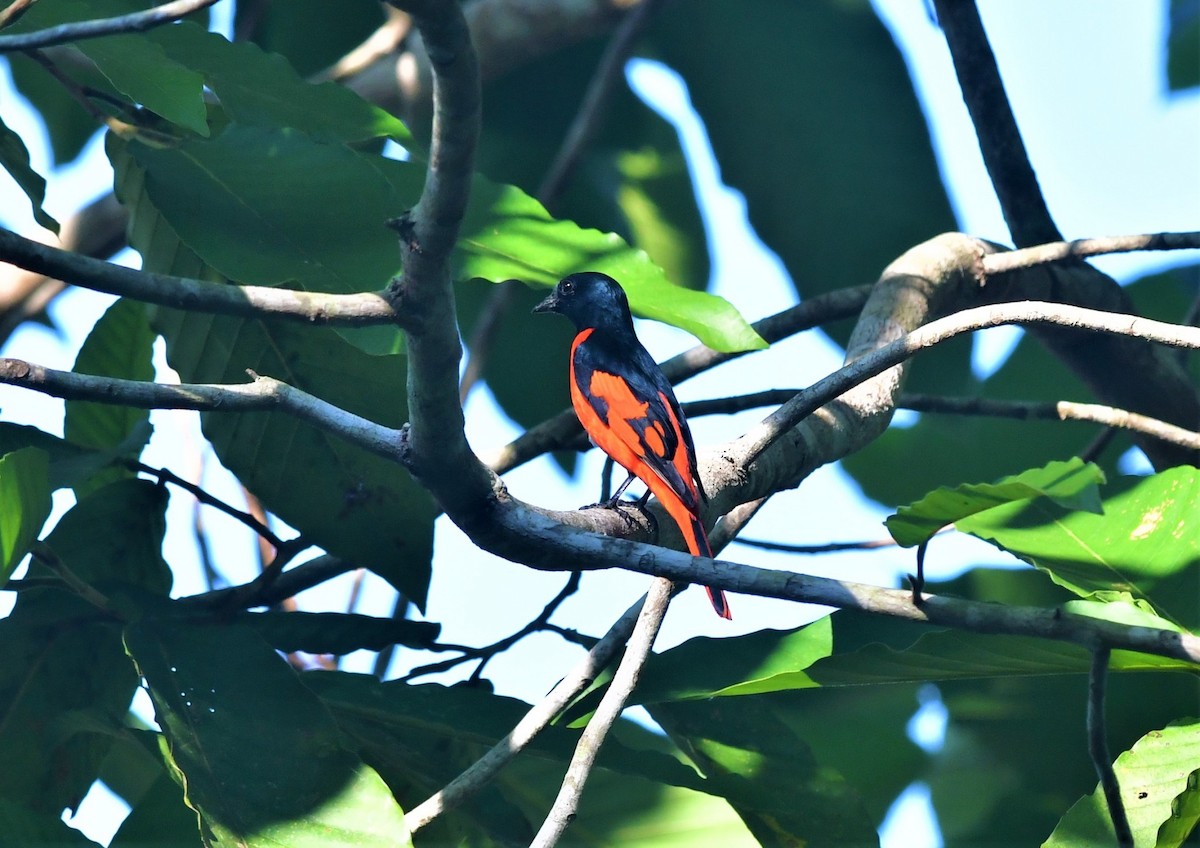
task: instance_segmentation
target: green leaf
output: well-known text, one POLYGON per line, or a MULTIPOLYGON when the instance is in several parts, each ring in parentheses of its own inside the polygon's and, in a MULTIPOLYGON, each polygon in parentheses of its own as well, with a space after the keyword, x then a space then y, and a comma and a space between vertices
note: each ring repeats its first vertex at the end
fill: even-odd
MULTIPOLYGON (((620 81, 613 85, 604 107, 604 116, 590 142, 578 154, 576 168, 550 207, 557 218, 573 220, 583 227, 618 233, 636 248, 644 250, 673 283, 694 289, 706 289, 710 273, 707 237, 678 132, 620 81)), ((484 81, 484 97, 487 108, 487 130, 478 143, 477 169, 494 181, 513 184, 535 195, 576 116, 603 55, 607 39, 594 37, 567 50, 558 50, 524 62, 504 74, 484 81), (527 107, 532 101, 538 104, 536 111, 527 107)))
MULTIPOLYGON (((947 681, 937 685, 950 716, 943 749, 933 755, 934 766, 928 777, 938 818, 947 845, 1037 845, 1042 843, 1069 806, 1096 786, 1096 774, 1088 756, 1084 711, 1087 688, 1086 675, 947 681)), ((1106 706, 1108 739, 1114 751, 1124 750, 1141 737, 1195 711, 1197 700, 1197 682, 1194 674, 1110 674, 1106 706)))
POLYGON ((711 778, 762 845, 828 846, 877 844, 877 834, 859 796, 841 775, 817 762, 808 746, 774 711, 769 700, 751 697, 732 702, 726 699, 655 704, 650 713, 711 778))
MULTIPOLYGON (((152 30, 146 37, 155 44, 172 60, 202 75, 206 84, 215 92, 230 119, 241 125, 268 128, 295 128, 320 141, 352 143, 378 138, 392 138, 402 145, 411 146, 412 139, 403 123, 385 110, 368 102, 346 87, 330 82, 314 85, 305 81, 285 58, 262 50, 249 42, 231 43, 223 37, 190 23, 152 30)), ((293 6, 289 6, 288 16, 310 29, 314 23, 293 6)), ((344 18, 346 4, 339 4, 335 15, 344 18)))
POLYGON ((697 0, 678 13, 657 15, 648 33, 649 53, 682 74, 697 112, 704 121, 724 180, 745 195, 750 222, 766 244, 779 254, 802 298, 874 280, 890 261, 915 244, 957 227, 934 158, 928 129, 898 48, 868 3, 837 0, 784 4, 773 0, 697 0), (714 61, 714 57, 742 57, 734 61, 714 61))
POLYGON ((241 5, 236 8, 234 22, 235 32, 246 33, 261 49, 284 55, 301 74, 308 76, 324 70, 369 37, 386 20, 382 8, 375 0, 342 0, 334 5, 321 0, 292 0, 285 6, 269 5, 257 8, 241 5))
POLYGON ((52 491, 81 484, 116 459, 125 455, 124 443, 113 450, 105 451, 91 451, 31 426, 0 422, 0 455, 27 447, 36 447, 49 454, 49 484, 52 491))
MULTIPOLYGON (((1200 721, 1188 718, 1147 734, 1130 749, 1117 756, 1114 767, 1135 845, 1168 848, 1181 845, 1200 820, 1197 783, 1200 776, 1200 721)), ((1115 837, 1103 791, 1098 785, 1095 791, 1079 800, 1065 815, 1044 845, 1050 848, 1075 848, 1114 843, 1115 837)))
POLYGON ((1101 512, 1098 485, 1105 481, 1104 474, 1094 465, 1074 457, 1066 462, 1056 462, 1001 479, 994 483, 971 484, 939 488, 915 503, 902 507, 884 522, 898 544, 909 548, 929 540, 941 529, 962 519, 1004 504, 1045 497, 1066 509, 1077 509, 1097 513, 1101 512))
MULTIPOLYGON (((428 587, 435 508, 427 492, 396 466, 287 415, 271 413, 243 414, 207 413, 201 422, 219 457, 271 510, 327 551, 374 570, 423 607, 428 587)), ((153 321, 166 340, 168 361, 187 382, 244 383, 246 368, 278 378, 353 413, 394 428, 405 420, 405 360, 401 355, 371 356, 348 344, 331 329, 276 322, 219 317, 159 309, 153 321)), ((177 274, 213 278, 217 274, 181 242, 143 188, 154 174, 143 174, 115 141, 109 149, 118 173, 118 194, 132 211, 131 243, 141 251, 145 268, 177 274)), ((294 267, 306 258, 291 255, 291 236, 244 211, 247 238, 261 234, 277 243, 274 247, 248 242, 252 250, 237 252, 228 233, 204 243, 209 255, 223 261, 253 265, 257 248, 294 267)), ((310 229, 312 263, 329 270, 306 271, 329 286, 351 282, 347 275, 374 262, 363 249, 357 258, 310 229)), ((192 187, 195 202, 203 207, 206 187, 218 196, 226 185, 207 178, 192 187)), ((195 238, 209 232, 200 218, 189 219, 185 210, 180 216, 195 238)), ((394 244, 387 244, 385 263, 395 261, 394 244)), ((178 211, 178 204, 162 186, 165 201, 178 211)), ((238 138, 262 134, 261 130, 240 130, 238 138)), ((281 145, 299 135, 280 134, 281 145)), ((232 166, 213 160, 218 171, 232 166)), ((169 168, 182 167, 178 161, 168 161, 169 168)), ((209 210, 219 218, 223 210, 209 210)))
POLYGON ((301 683, 296 673, 252 631, 240 625, 198 625, 165 618, 141 620, 125 629, 125 644, 149 687, 159 723, 169 743, 171 764, 183 777, 188 804, 199 812, 212 844, 232 843, 246 846, 312 848, 319 846, 381 846, 411 845, 401 811, 378 775, 341 746, 341 736, 324 707, 301 683))
POLYGON ((109 848, 196 848, 204 848, 195 812, 187 807, 182 788, 164 772, 138 801, 131 805, 132 809, 115 834, 109 848))
POLYGON ((49 515, 52 507, 49 477, 49 457, 45 451, 31 447, 0 456, 0 502, 5 506, 0 512, 0 585, 7 581, 16 567, 28 552, 49 515))
POLYGON ((1193 0, 1171 0, 1168 21, 1169 25, 1166 48, 1166 73, 1169 91, 1176 92, 1200 86, 1200 4, 1193 0))
MULTIPOLYGON (((99 319, 81 347, 73 369, 75 373, 153 382, 152 347, 155 335, 150 329, 144 304, 120 298, 99 319)), ((135 407, 67 399, 65 404, 64 435, 70 441, 83 447, 109 452, 120 447, 127 456, 138 456, 150 436, 149 411, 135 407), (128 443, 135 433, 140 434, 128 443)), ((116 472, 127 476, 132 472, 122 469, 116 472)), ((98 481, 91 481, 90 485, 93 489, 98 481)))
POLYGON ((243 613, 237 617, 238 622, 256 630, 264 641, 283 653, 299 651, 315 654, 343 655, 358 650, 379 650, 397 644, 415 648, 428 648, 436 639, 441 626, 433 623, 379 618, 357 614, 292 611, 288 612, 243 613))
POLYGON ((684 329, 712 348, 724 351, 763 349, 766 344, 726 299, 673 285, 660 268, 652 263, 645 252, 631 247, 617 235, 581 227, 567 220, 554 221, 539 202, 515 187, 499 185, 477 177, 456 253, 455 267, 458 278, 478 277, 496 282, 516 278, 537 286, 552 287, 566 274, 583 270, 601 271, 618 280, 626 291, 633 313, 684 329))
MULTIPOLYGON (((20 592, 13 612, 0 622, 0 645, 4 645, 5 661, 0 667, 0 750, 4 751, 6 768, 0 770, 0 795, 27 805, 30 809, 59 815, 64 807, 76 806, 95 779, 126 714, 138 680, 121 646, 119 629, 110 616, 71 594, 54 588, 20 592)), ((87 583, 102 584, 104 592, 129 584, 166 594, 171 576, 160 556, 166 495, 159 487, 143 481, 128 480, 115 483, 82 499, 64 515, 44 542, 73 574, 87 583)), ((32 578, 49 578, 50 571, 35 561, 29 568, 32 578)))
POLYGON ((146 480, 124 479, 109 484, 82 497, 75 506, 64 515, 46 541, 74 574, 89 583, 113 581, 131 584, 163 597, 170 591, 172 575, 161 553, 165 531, 165 513, 168 497, 165 488, 146 480))
POLYGON ((59 232, 59 223, 44 210, 46 183, 44 178, 34 171, 30 163, 28 150, 20 137, 4 123, 0 117, 0 163, 29 198, 35 220, 39 225, 56 233, 59 232))
POLYGON ((201 75, 168 58, 161 47, 143 35, 118 35, 79 42, 78 49, 94 62, 115 88, 133 101, 165 119, 201 136, 209 135, 206 107, 203 100, 204 80, 201 75))
MULTIPOLYGON (((1200 522, 1194 506, 1200 499, 1200 470, 1181 466, 1147 478, 1118 481, 1103 502, 1103 516, 1080 511, 1064 512, 1044 499, 1001 506, 957 522, 958 529, 989 542, 1048 573, 1055 582, 1083 597, 1114 591, 1143 595, 1155 581, 1174 575, 1194 572, 1200 562, 1200 522)), ((1159 600, 1158 609, 1170 612, 1172 602, 1170 598, 1159 600)))
MULTIPOLYGON (((157 149, 136 143, 127 146, 137 165, 145 171, 145 195, 189 248, 224 277, 237 282, 340 293, 382 290, 400 268, 395 236, 384 227, 384 221, 416 202, 424 176, 418 166, 367 157, 339 145, 318 144, 298 131, 232 125, 213 140, 186 142, 173 149, 157 149)), ((400 351, 400 332, 393 326, 337 331, 348 341, 370 353, 382 355, 400 351)))
POLYGON ((719 696, 748 695, 814 685, 805 672, 813 663, 830 654, 833 649, 832 617, 827 616, 794 631, 765 630, 743 636, 727 638, 696 637, 672 649, 652 656, 630 702, 637 703, 703 699, 719 696))
POLYGON ((58 814, 34 811, 6 799, 0 799, 0 830, 10 845, 37 846, 53 846, 59 848, 100 848, 98 844, 86 838, 83 834, 67 825, 58 814))

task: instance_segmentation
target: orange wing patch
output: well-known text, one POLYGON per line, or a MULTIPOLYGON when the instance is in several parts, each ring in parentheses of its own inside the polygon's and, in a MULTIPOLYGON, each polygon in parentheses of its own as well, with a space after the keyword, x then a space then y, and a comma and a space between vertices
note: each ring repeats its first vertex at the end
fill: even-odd
MULTIPOLYGON (((647 402, 639 401, 625 381, 614 375, 599 370, 592 373, 589 388, 589 393, 607 404, 607 425, 614 435, 639 455, 645 455, 641 438, 630 422, 644 418, 649 406, 647 402)), ((661 435, 657 434, 660 446, 662 442, 661 435)), ((655 454, 662 456, 661 447, 655 454)))

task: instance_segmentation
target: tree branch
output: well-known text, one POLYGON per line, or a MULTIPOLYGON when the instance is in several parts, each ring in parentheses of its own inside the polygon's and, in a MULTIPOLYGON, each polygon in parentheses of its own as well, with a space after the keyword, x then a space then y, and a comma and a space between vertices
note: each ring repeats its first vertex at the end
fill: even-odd
POLYGON ((1119 783, 1113 767, 1107 739, 1105 712, 1106 680, 1111 651, 1106 647, 1099 647, 1093 651, 1088 683, 1087 720, 1088 750, 1104 793, 1119 848, 1133 848, 1134 841, 1120 792, 1119 783))
POLYGON ((933 0, 938 20, 946 37, 959 83, 978 138, 983 159, 1014 243, 1020 247, 1046 242, 1060 241, 1062 237, 1047 207, 1006 94, 996 61, 982 24, 974 0, 933 0))
POLYGON ((404 322, 380 293, 334 294, 258 286, 242 286, 136 270, 39 243, 0 228, 0 260, 30 271, 89 289, 174 308, 244 317, 270 317, 324 325, 352 327, 404 322))
POLYGON ((508 735, 494 746, 481 758, 441 790, 405 814, 405 822, 411 832, 415 832, 441 814, 457 806, 475 794, 518 754, 591 683, 612 660, 633 631, 645 598, 641 598, 627 610, 592 649, 573 667, 542 701, 531 708, 508 735))
POLYGON ((675 589, 669 580, 657 579, 653 583, 641 611, 623 657, 608 688, 579 739, 559 792, 548 815, 531 844, 531 848, 553 848, 575 815, 582 792, 593 767, 600 748, 609 731, 617 720, 637 683, 660 629, 675 589))
POLYGON ((428 488, 450 516, 480 509, 490 499, 494 478, 473 453, 465 439, 463 414, 458 394, 458 377, 461 352, 449 261, 467 205, 480 122, 480 88, 478 70, 467 27, 458 3, 388 0, 393 5, 411 12, 429 53, 435 77, 432 134, 425 186, 415 209, 393 222, 401 238, 402 276, 393 282, 388 294, 396 311, 413 317, 406 323, 409 421, 402 438, 402 456, 407 469, 428 488))
POLYGON ((1194 450, 1200 450, 1200 432, 1191 431, 1137 413, 1102 405, 1064 401, 1040 403, 996 400, 985 398, 957 398, 922 395, 901 395, 897 407, 923 412, 969 415, 983 415, 1018 419, 1067 420, 1087 421, 1144 433, 1160 440, 1194 450))
POLYGON ((175 0, 144 11, 109 18, 69 23, 30 33, 11 35, 0 35, 0 53, 20 51, 117 34, 145 31, 180 19, 188 14, 213 5, 217 0, 175 0))
POLYGON ((1145 251, 1163 251, 1200 248, 1200 232, 1168 232, 1161 233, 1088 238, 1047 243, 1012 251, 991 254, 982 258, 983 272, 988 276, 998 275, 1047 263, 1118 253, 1145 251))

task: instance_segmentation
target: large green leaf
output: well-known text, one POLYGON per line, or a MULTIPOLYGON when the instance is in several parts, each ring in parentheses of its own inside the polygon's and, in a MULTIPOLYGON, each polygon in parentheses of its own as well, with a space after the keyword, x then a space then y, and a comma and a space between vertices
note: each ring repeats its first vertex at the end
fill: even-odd
POLYGON ((1166 47, 1166 73, 1169 91, 1175 92, 1200 86, 1200 4, 1193 0, 1171 0, 1168 19, 1169 25, 1166 47))
POLYGON ((1098 485, 1104 482, 1104 475, 1095 465, 1073 458, 1065 462, 1056 462, 1001 479, 993 483, 965 484, 951 488, 943 487, 935 490, 916 502, 902 507, 884 522, 897 544, 908 547, 926 542, 943 528, 960 520, 1003 504, 1045 497, 1065 509, 1078 509, 1096 513, 1101 512, 1098 485))
POLYGON ((238 625, 198 625, 168 618, 147 618, 126 628, 125 645, 148 685, 158 720, 168 741, 171 766, 182 775, 188 804, 201 814, 207 845, 278 846, 353 846, 358 847, 411 845, 401 811, 380 777, 341 746, 341 735, 326 709, 301 683, 295 672, 251 630, 238 625))
POLYGON ((535 199, 511 186, 494 185, 480 178, 475 181, 471 204, 460 235, 456 266, 459 277, 480 277, 494 281, 514 278, 550 288, 568 273, 587 269, 605 273, 621 282, 634 313, 682 328, 715 350, 730 351, 760 349, 767 346, 732 305, 723 298, 671 284, 662 269, 652 263, 645 252, 632 247, 617 235, 584 228, 568 220, 555 221, 535 199))
MULTIPOLYGON (((403 123, 383 109, 366 101, 346 87, 332 83, 308 84, 286 59, 247 42, 232 43, 191 23, 151 31, 146 37, 172 60, 200 74, 219 99, 221 106, 232 121, 247 126, 294 128, 322 141, 359 142, 377 138, 392 138, 402 144, 411 144, 411 138, 403 123)), ((310 29, 314 23, 290 4, 286 15, 310 29)), ((335 14, 344 17, 344 4, 340 4, 335 14)))
MULTIPOLYGON (((646 251, 672 282, 689 288, 706 289, 709 276, 709 250, 695 192, 677 131, 621 82, 613 85, 589 144, 578 153, 572 176, 550 207, 557 217, 573 220, 585 227, 618 233, 634 246, 646 251)), ((486 129, 479 142, 477 169, 495 181, 514 184, 535 195, 578 114, 605 48, 605 39, 598 38, 539 56, 484 84, 484 100, 487 105, 486 129), (527 106, 536 101, 536 110, 527 106)))
POLYGON ((0 502, 5 506, 0 512, 0 585, 7 581, 12 572, 24 557, 37 537, 51 510, 51 488, 49 480, 49 458, 46 452, 33 446, 0 456, 0 502))
POLYGON ((343 655, 358 650, 379 650, 397 644, 415 648, 427 648, 435 641, 441 626, 433 623, 379 618, 358 614, 292 611, 284 612, 244 613, 238 616, 238 622, 254 629, 271 646, 286 653, 301 651, 313 654, 343 655))
POLYGON ((34 811, 8 800, 0 799, 0 831, 9 845, 36 846, 53 846, 57 848, 101 848, 98 844, 88 839, 81 833, 65 824, 59 815, 34 811))
MULTIPOLYGON (((429 578, 434 507, 426 491, 394 465, 287 415, 274 413, 235 415, 209 412, 201 422, 219 457, 270 509, 326 550, 376 571, 420 605, 424 604, 429 578)), ((244 383, 246 368, 281 379, 342 408, 388 426, 399 426, 405 418, 405 360, 399 355, 369 356, 326 328, 157 310, 155 324, 167 341, 168 360, 187 382, 244 383)), ((209 255, 236 271, 252 270, 278 277, 252 254, 265 251, 284 264, 283 275, 299 269, 328 288, 351 284, 354 268, 367 269, 383 255, 366 249, 356 258, 342 245, 326 244, 318 228, 303 231, 314 241, 298 246, 290 233, 280 231, 245 209, 239 222, 249 240, 250 250, 238 250, 226 232, 206 241, 206 221, 180 213, 194 240, 203 241, 209 255)), ((119 144, 112 142, 109 150, 118 171, 118 194, 132 211, 130 242, 141 251, 145 268, 191 276, 216 276, 215 272, 184 245, 144 190, 144 175, 119 144)), ((199 204, 205 187, 218 196, 237 185, 203 178, 194 186, 199 204)), ((170 172, 195 166, 195 160, 148 157, 170 172)), ((180 206, 164 185, 158 189, 173 210, 180 206)), ((235 131, 237 138, 262 137, 263 130, 235 131)), ((213 161, 214 168, 228 170, 232 165, 213 161)), ((252 182, 260 177, 242 172, 252 182)), ((280 139, 299 137, 280 133, 280 139)))
POLYGON ((118 35, 80 42, 78 49, 91 59, 117 90, 139 105, 175 124, 201 136, 208 136, 209 129, 204 98, 204 79, 200 74, 168 58, 160 46, 142 35, 118 35))
POLYGON ((34 217, 38 224, 56 233, 60 230, 58 222, 47 213, 43 207, 45 198, 46 182, 31 166, 27 147, 19 135, 9 128, 0 117, 0 163, 30 200, 34 217))
MULTIPOLYGON (((96 323, 81 347, 72 370, 76 373, 151 382, 154 378, 152 347, 155 336, 148 323, 145 306, 137 301, 121 299, 114 303, 96 323)), ((137 457, 150 437, 149 411, 135 407, 67 399, 65 404, 64 435, 70 442, 101 452, 119 451, 123 455, 137 457)), ((83 493, 132 472, 122 468, 116 468, 90 479, 76 492, 83 493)))
POLYGON ((374 32, 384 21, 383 9, 376 0, 340 0, 335 5, 321 0, 291 0, 285 5, 269 4, 262 6, 241 3, 237 5, 234 18, 235 30, 265 50, 284 55, 303 74, 311 74, 324 69, 345 55, 374 32))
MULTIPOLYGON (((1200 820, 1200 811, 1195 802, 1184 799, 1198 794, 1196 782, 1200 775, 1200 720, 1192 719, 1175 723, 1146 735, 1129 750, 1119 754, 1113 766, 1135 845, 1169 848, 1180 845, 1200 820)), ((1081 799, 1068 811, 1044 845, 1050 848, 1081 848, 1115 842, 1115 836, 1103 790, 1098 786, 1095 791, 1081 799)))
MULTIPOLYGON (((59 589, 42 589, 20 593, 14 611, 0 622, 0 645, 4 645, 5 661, 0 667, 0 750, 4 751, 6 768, 0 770, 0 795, 26 805, 31 810, 55 814, 77 805, 93 781, 124 719, 138 679, 122 648, 119 628, 112 616, 59 589)), ((107 593, 127 584, 164 595, 170 584, 170 575, 160 557, 166 497, 160 488, 147 482, 128 480, 114 483, 80 500, 60 521, 45 542, 75 576, 107 593)), ((35 562, 30 569, 31 577, 48 578, 51 572, 35 562)))
MULTIPOLYGON (((834 0, 785 4, 772 0, 699 0, 657 16, 649 31, 649 53, 682 74, 694 106, 705 123, 724 181, 745 195, 750 224, 784 262, 801 297, 873 281, 890 261, 913 245, 956 227, 932 150, 927 127, 901 55, 869 3, 834 0)), ((968 375, 967 344, 950 354, 937 353, 916 371, 928 371, 947 390, 959 388, 968 375)), ((834 334, 844 342, 844 330, 834 334)))
POLYGON ((658 704, 651 708, 651 714, 721 790, 761 844, 829 846, 878 844, 875 828, 860 798, 840 774, 818 762, 803 739, 775 714, 770 701, 750 697, 733 702, 726 699, 658 704))
MULTIPOLYGON (((1063 510, 1044 499, 1001 506, 959 521, 957 529, 983 539, 1046 571, 1055 582, 1084 597, 1106 592, 1129 592, 1143 596, 1155 581, 1174 575, 1200 572, 1200 519, 1194 506, 1200 501, 1200 471, 1181 466, 1147 478, 1118 481, 1103 502, 1103 515, 1063 510)), ((1170 617, 1171 601, 1164 598, 1162 610, 1170 617)))
MULTIPOLYGON (((530 708, 527 704, 476 688, 415 685, 397 681, 382 683, 366 675, 312 672, 302 678, 330 709, 344 732, 357 743, 361 756, 384 776, 399 799, 415 804, 437 790, 501 739, 530 708)), ((578 740, 578 733, 559 727, 545 729, 516 762, 505 769, 497 783, 438 821, 425 837, 435 843, 461 839, 465 833, 504 844, 529 842, 562 780, 562 772, 578 740)), ((586 808, 590 799, 624 798, 631 819, 645 818, 664 826, 660 815, 670 820, 669 832, 693 828, 677 818, 676 802, 711 813, 710 800, 694 798, 695 794, 712 792, 707 782, 656 745, 642 741, 635 745, 623 742, 634 729, 622 723, 600 751, 597 771, 584 795, 586 808), (651 801, 657 794, 673 799, 664 806, 651 801), (641 797, 629 797, 631 782, 641 797)), ((620 840, 595 838, 597 823, 572 831, 585 844, 625 844, 620 840)), ((604 823, 602 833, 617 826, 617 821, 604 823)), ((637 831, 628 819, 620 823, 637 831)))
POLYGON ((79 485, 119 457, 126 455, 123 443, 112 450, 102 451, 91 451, 34 427, 6 422, 0 422, 0 455, 28 447, 36 447, 46 452, 49 457, 48 479, 51 490, 79 485))

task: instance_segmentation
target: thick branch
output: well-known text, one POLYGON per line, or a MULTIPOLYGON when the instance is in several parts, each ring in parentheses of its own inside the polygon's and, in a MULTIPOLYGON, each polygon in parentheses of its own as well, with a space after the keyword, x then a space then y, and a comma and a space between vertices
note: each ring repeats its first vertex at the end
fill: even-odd
POLYGON ((28 50, 60 44, 122 33, 142 32, 178 20, 191 13, 213 5, 217 0, 175 0, 147 10, 111 18, 69 23, 30 33, 11 35, 0 35, 0 53, 28 50))
POLYGON ((457 3, 424 0, 405 3, 394 0, 391 4, 410 12, 424 40, 435 75, 432 134, 425 186, 416 208, 394 223, 401 237, 402 275, 388 292, 397 311, 413 318, 407 323, 408 405, 410 419, 403 442, 405 465, 431 491, 449 515, 477 510, 488 503, 494 478, 471 451, 464 434, 464 419, 457 389, 461 352, 449 261, 467 205, 480 122, 481 103, 478 70, 467 27, 457 3))

